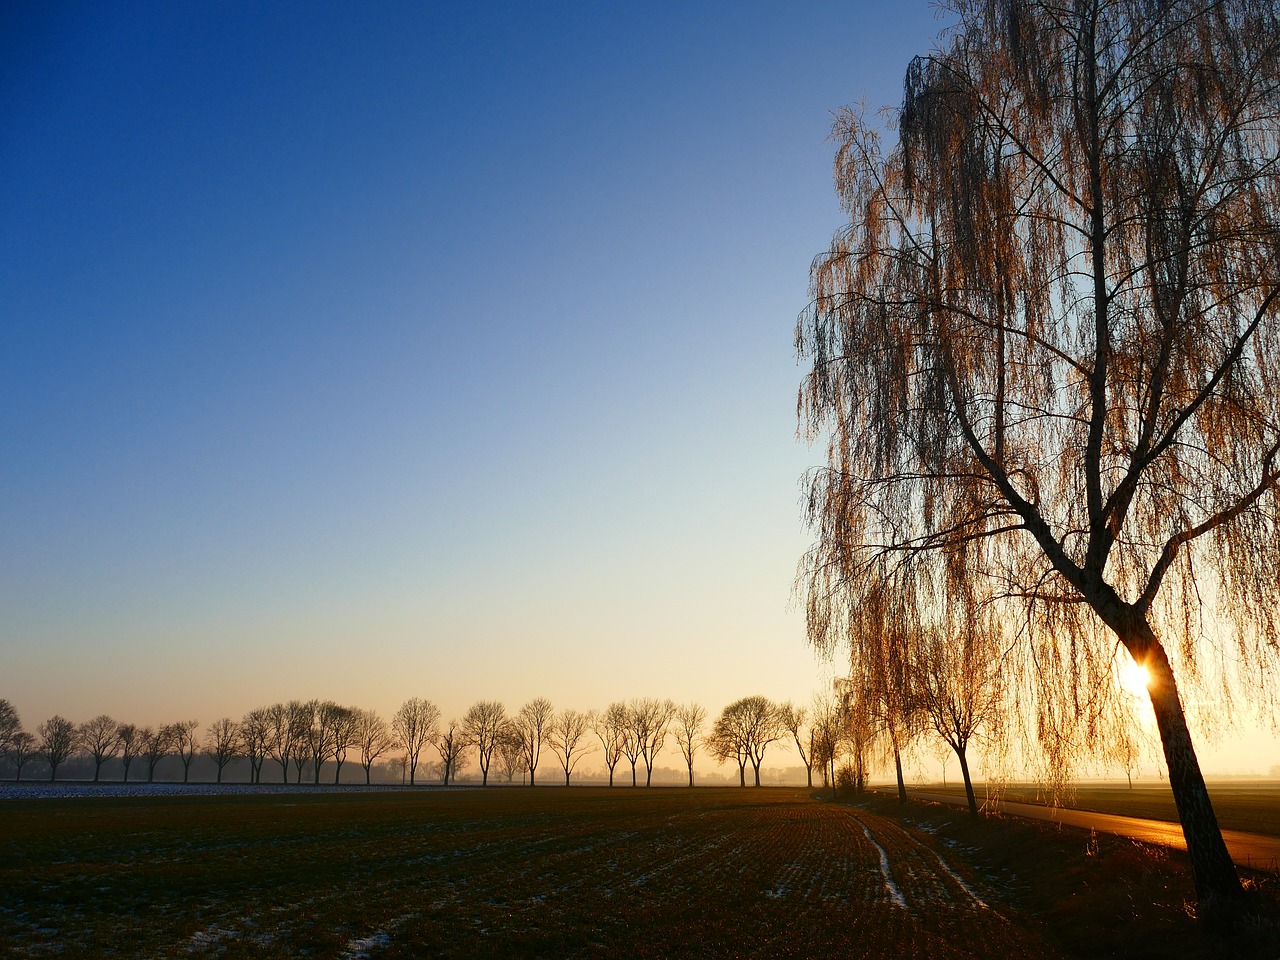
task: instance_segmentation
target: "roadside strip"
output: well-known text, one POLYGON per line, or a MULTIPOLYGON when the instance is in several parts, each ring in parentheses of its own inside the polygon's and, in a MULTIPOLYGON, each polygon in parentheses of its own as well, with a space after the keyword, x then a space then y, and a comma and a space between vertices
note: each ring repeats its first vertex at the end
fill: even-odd
MULTIPOLYGON (((1181 827, 1178 823, 1108 814, 1014 801, 987 800, 985 806, 1007 815, 1053 822, 1084 829, 1091 829, 1185 851, 1186 846, 1181 827)), ((1235 864, 1253 869, 1280 872, 1280 837, 1229 830, 1222 830, 1224 840, 1235 864)), ((911 791, 908 796, 917 799, 961 806, 967 805, 966 797, 944 794, 924 793, 911 791)))

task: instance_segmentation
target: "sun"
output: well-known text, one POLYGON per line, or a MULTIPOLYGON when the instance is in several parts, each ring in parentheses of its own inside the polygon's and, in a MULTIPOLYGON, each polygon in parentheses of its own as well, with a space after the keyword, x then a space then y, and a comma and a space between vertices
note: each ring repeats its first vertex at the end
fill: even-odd
POLYGON ((1118 682, 1124 691, 1135 697, 1143 697, 1148 696, 1150 676, 1146 667, 1138 664, 1127 658, 1119 665, 1118 682))

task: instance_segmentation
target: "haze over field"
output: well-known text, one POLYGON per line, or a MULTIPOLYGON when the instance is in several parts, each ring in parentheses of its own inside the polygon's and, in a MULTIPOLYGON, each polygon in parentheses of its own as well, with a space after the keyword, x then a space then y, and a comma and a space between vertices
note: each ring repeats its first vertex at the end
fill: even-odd
MULTIPOLYGON (((924 2, 900 5, 829 3, 619 9, 413 6, 34 6, 5 13, 0 36, 0 203, 0 282, 7 303, 0 400, 6 413, 6 466, 0 478, 0 685, 30 727, 56 712, 80 720, 102 712, 141 724, 232 715, 287 697, 325 697, 390 713, 408 696, 431 697, 451 717, 481 697, 518 705, 537 695, 580 710, 639 695, 700 701, 712 711, 750 692, 803 702, 840 672, 808 652, 802 614, 788 606, 798 557, 809 543, 798 504, 800 475, 822 458, 796 441, 792 320, 806 300, 807 266, 842 219, 831 185, 831 111, 846 103, 897 104, 908 59, 928 50, 941 25, 924 2)), ((1265 772, 1280 761, 1273 732, 1249 726, 1200 749, 1208 772, 1265 772)))

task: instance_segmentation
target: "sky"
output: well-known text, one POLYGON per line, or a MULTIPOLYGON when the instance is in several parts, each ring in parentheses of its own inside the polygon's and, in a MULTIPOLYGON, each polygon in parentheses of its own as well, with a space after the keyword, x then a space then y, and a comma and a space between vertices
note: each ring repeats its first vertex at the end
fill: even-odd
MULTIPOLYGON (((0 14, 0 284, 4 294, 0 376, 4 463, 0 476, 0 688, 30 727, 57 712, 78 720, 104 712, 139 724, 220 717, 288 698, 327 698, 391 713, 407 696, 429 697, 452 717, 480 698, 596 709, 615 699, 656 695, 718 708, 748 693, 805 702, 840 670, 809 651, 791 585, 808 538, 800 505, 802 475, 823 456, 796 439, 794 318, 806 303, 808 265, 842 221, 832 182, 831 112, 847 104, 897 105, 908 59, 929 49, 943 23, 929 3, 491 4, 9 3, 0 14)), ((1280 759, 1272 738, 1246 730, 1205 767, 1263 770, 1280 759)))

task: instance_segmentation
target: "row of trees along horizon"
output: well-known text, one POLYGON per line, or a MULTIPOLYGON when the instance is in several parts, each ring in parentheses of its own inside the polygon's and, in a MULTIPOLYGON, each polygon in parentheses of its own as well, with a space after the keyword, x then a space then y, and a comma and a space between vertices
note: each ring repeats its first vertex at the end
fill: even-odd
POLYGON ((109 763, 119 765, 119 782, 153 782, 159 765, 168 759, 181 765, 182 782, 190 782, 192 765, 199 759, 214 768, 216 784, 238 760, 250 783, 320 783, 327 764, 337 785, 347 764, 363 769, 365 784, 373 783, 373 768, 381 762, 415 786, 432 750, 441 784, 450 785, 474 759, 483 786, 492 774, 509 782, 519 775, 532 787, 549 751, 566 786, 584 757, 599 754, 612 787, 619 767, 630 770, 631 785, 651 785, 658 754, 674 745, 685 765, 689 787, 695 783, 694 764, 701 751, 719 763, 736 763, 739 786, 746 786, 748 766, 758 787, 766 749, 780 740, 793 746, 812 788, 815 767, 825 785, 836 782, 840 758, 853 760, 843 775, 860 788, 866 783, 868 737, 853 730, 859 714, 844 697, 816 695, 810 707, 774 702, 761 695, 744 697, 726 706, 707 729, 707 712, 703 706, 650 698, 612 703, 602 711, 556 710, 547 698, 535 698, 511 714, 500 701, 477 701, 461 718, 444 722, 436 705, 422 698, 407 699, 389 720, 372 710, 318 700, 293 700, 251 710, 238 720, 224 717, 212 722, 202 736, 196 719, 152 727, 120 722, 104 714, 78 724, 58 715, 39 724, 34 734, 24 730, 17 710, 9 700, 0 700, 0 756, 18 782, 28 764, 44 764, 48 781, 56 781, 59 769, 76 760, 92 766, 94 783, 109 763), (263 781, 266 764, 278 768, 279 780, 263 781))
POLYGON ((899 723, 938 644, 962 649, 954 663, 1001 664, 1002 681, 1053 768, 1113 746, 1116 655, 1120 647, 1148 674, 1147 693, 1188 849, 1201 917, 1235 917, 1247 899, 1218 824, 1191 735, 1191 724, 1218 723, 1242 696, 1274 716, 1280 655, 1280 52, 1280 7, 1272 0, 1085 0, 1069 4, 1019 0, 952 0, 944 5, 950 23, 932 51, 910 61, 898 111, 841 110, 834 123, 836 189, 847 218, 810 270, 810 302, 798 319, 794 343, 807 368, 798 402, 802 433, 826 446, 827 465, 813 472, 806 505, 816 541, 801 572, 810 641, 822 650, 849 649, 854 684, 887 703, 886 720, 899 723))

